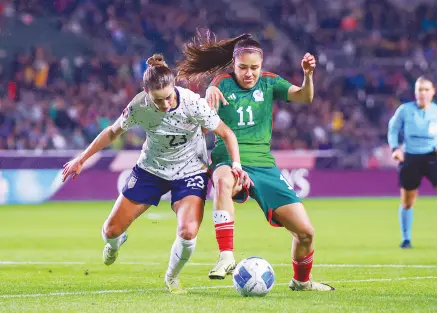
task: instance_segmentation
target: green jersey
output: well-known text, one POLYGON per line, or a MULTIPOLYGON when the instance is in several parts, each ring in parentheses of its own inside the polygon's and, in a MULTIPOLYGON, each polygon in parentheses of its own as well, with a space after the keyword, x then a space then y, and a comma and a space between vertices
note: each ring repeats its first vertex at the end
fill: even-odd
MULTIPOLYGON (((280 100, 287 101, 288 91, 292 84, 274 73, 263 72, 260 76, 255 86, 250 89, 244 89, 240 87, 235 79, 234 74, 223 74, 218 76, 212 81, 211 86, 215 86, 219 88, 230 105, 225 106, 221 103, 217 113, 225 124, 233 130, 238 140, 241 162, 244 165, 255 166, 275 166, 275 160, 270 151, 270 143, 272 135, 273 115, 273 100, 280 100)), ((230 159, 223 141, 220 137, 216 136, 216 143, 211 155, 213 164, 229 161, 230 159)))

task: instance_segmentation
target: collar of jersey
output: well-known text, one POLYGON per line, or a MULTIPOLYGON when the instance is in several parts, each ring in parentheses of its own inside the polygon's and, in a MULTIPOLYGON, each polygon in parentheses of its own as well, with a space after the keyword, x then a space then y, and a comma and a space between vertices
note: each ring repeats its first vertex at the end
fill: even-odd
POLYGON ((180 94, 177 88, 176 87, 174 88, 177 98, 177 103, 176 107, 169 110, 168 112, 170 112, 174 111, 179 107, 180 103, 180 94))
POLYGON ((259 75, 259 77, 256 83, 253 87, 249 88, 244 88, 240 85, 239 84, 235 76, 235 73, 234 72, 230 74, 230 75, 234 81, 237 86, 242 90, 247 91, 251 91, 255 89, 256 89, 256 88, 261 77, 259 75))

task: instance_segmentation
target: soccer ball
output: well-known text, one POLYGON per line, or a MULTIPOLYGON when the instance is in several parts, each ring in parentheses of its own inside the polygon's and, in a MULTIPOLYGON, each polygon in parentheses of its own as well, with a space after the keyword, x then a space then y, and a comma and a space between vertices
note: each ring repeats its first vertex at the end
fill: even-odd
POLYGON ((236 267, 233 273, 233 283, 237 292, 243 296, 256 296, 260 297, 264 296, 273 288, 275 279, 274 272, 271 265, 264 259, 257 257, 251 257, 241 261, 236 267))

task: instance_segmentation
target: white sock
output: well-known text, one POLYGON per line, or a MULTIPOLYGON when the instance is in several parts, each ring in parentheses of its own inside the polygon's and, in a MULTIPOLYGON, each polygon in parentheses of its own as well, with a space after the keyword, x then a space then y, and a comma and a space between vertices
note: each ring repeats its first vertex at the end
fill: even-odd
POLYGON ((126 237, 126 233, 125 232, 123 233, 119 236, 115 238, 107 238, 105 234, 103 227, 102 230, 102 237, 105 242, 109 244, 110 244, 113 249, 118 249, 124 242, 126 237))
POLYGON ((192 254, 194 250, 196 245, 197 237, 193 238, 195 239, 187 240, 183 239, 177 235, 175 240, 172 246, 171 251, 168 268, 166 274, 169 277, 176 278, 192 254))
POLYGON ((224 251, 220 252, 220 257, 221 259, 226 258, 234 258, 234 256, 233 251, 224 251))

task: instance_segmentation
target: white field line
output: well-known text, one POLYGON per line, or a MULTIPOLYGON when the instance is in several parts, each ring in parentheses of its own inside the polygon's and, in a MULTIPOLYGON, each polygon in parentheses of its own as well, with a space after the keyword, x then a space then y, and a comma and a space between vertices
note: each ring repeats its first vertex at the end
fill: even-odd
MULTIPOLYGON (((313 267, 343 268, 435 268, 438 266, 434 265, 410 264, 314 264, 313 267)), ((61 262, 55 261, 0 261, 0 265, 76 265, 97 264, 101 264, 99 263, 76 262, 74 261, 61 262)), ((118 262, 115 264, 124 265, 165 265, 165 263, 157 262, 125 262, 118 262)), ((217 265, 214 263, 203 263, 189 262, 186 266, 212 266, 217 265)), ((272 264, 272 266, 277 267, 290 267, 292 264, 284 263, 279 264, 272 264)))
MULTIPOLYGON (((135 289, 113 290, 84 291, 72 292, 53 292, 49 293, 27 294, 20 294, 0 295, 0 299, 17 298, 33 298, 48 297, 65 296, 88 295, 108 294, 125 293, 142 293, 158 291, 164 291, 164 288, 149 288, 145 289, 135 289)), ((368 279, 358 280, 346 280, 328 281, 324 281, 327 283, 360 283, 383 282, 388 282, 412 280, 419 280, 436 279, 436 276, 421 276, 417 277, 411 277, 389 278, 368 279)), ((185 288, 188 290, 195 290, 218 289, 226 289, 233 288, 233 286, 228 285, 224 286, 201 286, 185 288)), ((287 282, 282 283, 275 284, 279 286, 284 286, 290 284, 287 282)))

